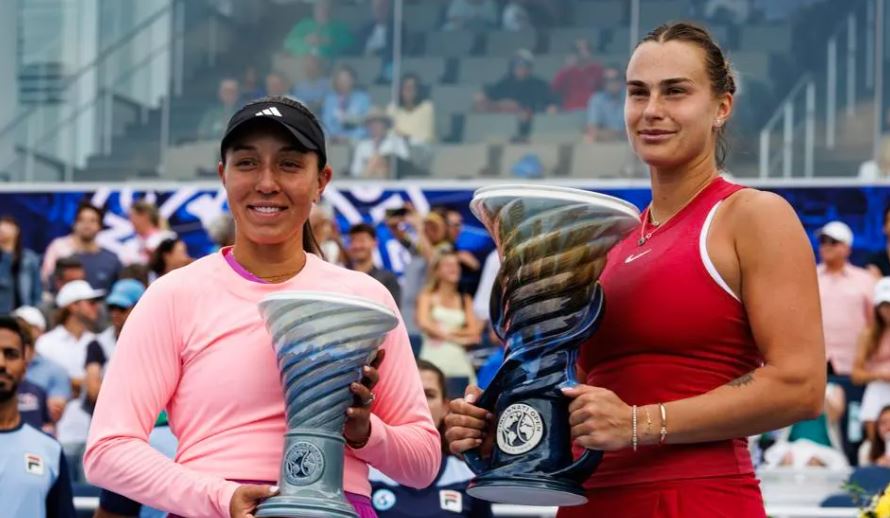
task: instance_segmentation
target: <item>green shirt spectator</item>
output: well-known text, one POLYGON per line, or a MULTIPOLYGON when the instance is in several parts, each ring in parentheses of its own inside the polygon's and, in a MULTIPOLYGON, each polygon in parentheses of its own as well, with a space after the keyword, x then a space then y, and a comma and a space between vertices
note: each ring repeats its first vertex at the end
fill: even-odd
POLYGON ((295 56, 304 56, 314 52, 323 57, 329 58, 338 56, 353 46, 353 36, 348 26, 341 22, 331 19, 331 4, 329 0, 318 0, 315 5, 314 12, 314 17, 301 20, 287 35, 284 42, 284 50, 295 56))

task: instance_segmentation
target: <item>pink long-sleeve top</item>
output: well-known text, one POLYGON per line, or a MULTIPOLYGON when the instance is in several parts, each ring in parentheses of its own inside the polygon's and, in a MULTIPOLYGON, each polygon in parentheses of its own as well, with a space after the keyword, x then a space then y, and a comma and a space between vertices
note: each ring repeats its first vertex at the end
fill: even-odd
MULTIPOLYGON (((244 279, 228 265, 221 252, 206 257, 156 280, 134 308, 120 337, 113 362, 109 366, 94 413, 84 460, 87 477, 92 483, 159 509, 191 517, 229 516, 229 504, 238 484, 230 480, 278 480, 286 427, 282 387, 270 338, 256 305, 265 295, 282 290, 307 290, 358 295, 398 310, 387 289, 369 276, 332 265, 309 253, 305 268, 291 280, 280 284, 261 284, 244 279), (166 407, 170 425, 180 444, 174 461, 149 447, 147 440, 158 413, 166 407)), ((370 464, 403 485, 420 488, 429 485, 438 473, 441 457, 440 438, 431 418, 404 325, 401 321, 380 346, 387 354, 379 370, 371 419, 371 438, 362 449, 345 448, 344 491, 369 496, 368 468, 370 464)))

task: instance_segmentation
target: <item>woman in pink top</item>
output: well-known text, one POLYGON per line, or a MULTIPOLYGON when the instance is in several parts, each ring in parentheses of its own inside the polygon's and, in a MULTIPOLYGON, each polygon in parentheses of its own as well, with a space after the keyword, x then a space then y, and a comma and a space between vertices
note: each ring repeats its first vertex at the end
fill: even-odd
MULTIPOLYGON (((283 394, 271 341, 256 304, 267 295, 281 290, 319 290, 361 296, 398 310, 387 289, 367 275, 334 266, 320 259, 307 222, 312 204, 318 202, 333 173, 325 158, 324 136, 316 119, 303 105, 286 98, 266 98, 249 104, 233 116, 221 146, 219 171, 236 224, 235 244, 157 279, 135 307, 119 339, 114 362, 109 367, 94 413, 84 464, 88 479, 97 485, 162 510, 187 517, 249 517, 260 501, 273 494, 282 455, 285 426, 283 394), (161 409, 168 411, 170 428, 180 441, 175 460, 168 459, 148 446, 147 438, 161 409)), ((359 404, 349 409, 343 436, 347 442, 343 488, 361 517, 374 516, 369 500, 368 465, 373 466, 401 484, 421 488, 432 482, 442 460, 439 437, 430 415, 403 323, 385 338, 381 347, 383 362, 365 368, 369 387, 354 383, 352 389, 359 404)))

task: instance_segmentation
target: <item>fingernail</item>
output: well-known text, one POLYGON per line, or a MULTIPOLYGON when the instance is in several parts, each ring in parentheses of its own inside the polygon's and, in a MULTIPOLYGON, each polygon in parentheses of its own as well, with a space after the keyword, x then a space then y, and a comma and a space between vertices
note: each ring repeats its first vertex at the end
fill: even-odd
POLYGON ((370 367, 366 366, 363 369, 364 373, 370 373, 370 367))
POLYGON ((277 486, 270 486, 269 491, 270 489, 270 493, 277 493, 279 490, 279 486, 275 485, 277 486))
POLYGON ((569 387, 563 387, 559 389, 564 393, 569 391, 573 388, 569 387))
POLYGON ((489 420, 493 419, 494 417, 494 415, 490 412, 486 414, 486 419, 489 420))
POLYGON ((481 445, 482 441, 481 439, 475 439, 475 441, 474 441, 476 445, 481 445))
POLYGON ((476 399, 475 394, 468 394, 465 399, 468 403, 475 403, 476 399))

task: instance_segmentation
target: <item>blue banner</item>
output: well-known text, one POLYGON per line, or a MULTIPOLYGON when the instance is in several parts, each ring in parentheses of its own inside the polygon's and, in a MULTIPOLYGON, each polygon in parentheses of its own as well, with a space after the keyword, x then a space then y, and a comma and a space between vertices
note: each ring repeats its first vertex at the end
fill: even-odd
MULTIPOLYGON (((206 224, 227 209, 224 190, 208 186, 185 186, 151 189, 120 186, 81 190, 44 190, 0 191, 0 215, 11 215, 21 223, 25 247, 42 252, 52 239, 69 233, 78 204, 86 200, 107 210, 100 242, 111 249, 133 236, 133 229, 126 215, 132 202, 145 198, 157 204, 170 226, 187 244, 192 255, 197 257, 212 251, 214 247, 204 229, 206 224)), ((352 224, 364 221, 375 225, 380 235, 380 254, 383 265, 400 273, 406 259, 404 250, 392 239, 383 221, 387 209, 401 207, 407 202, 423 213, 436 206, 454 207, 464 212, 465 227, 460 239, 461 247, 475 251, 482 259, 493 246, 485 230, 470 212, 468 207, 475 186, 448 187, 401 183, 382 186, 359 185, 333 186, 325 194, 325 201, 333 210, 342 233, 352 224)), ((884 248, 883 211, 890 203, 890 186, 847 185, 839 184, 796 186, 792 185, 759 186, 774 192, 791 202, 814 244, 816 230, 830 220, 841 220, 851 226, 855 236, 853 263, 864 265, 869 255, 884 248)), ((646 187, 617 187, 596 185, 595 190, 630 201, 642 209, 652 198, 646 187)))

